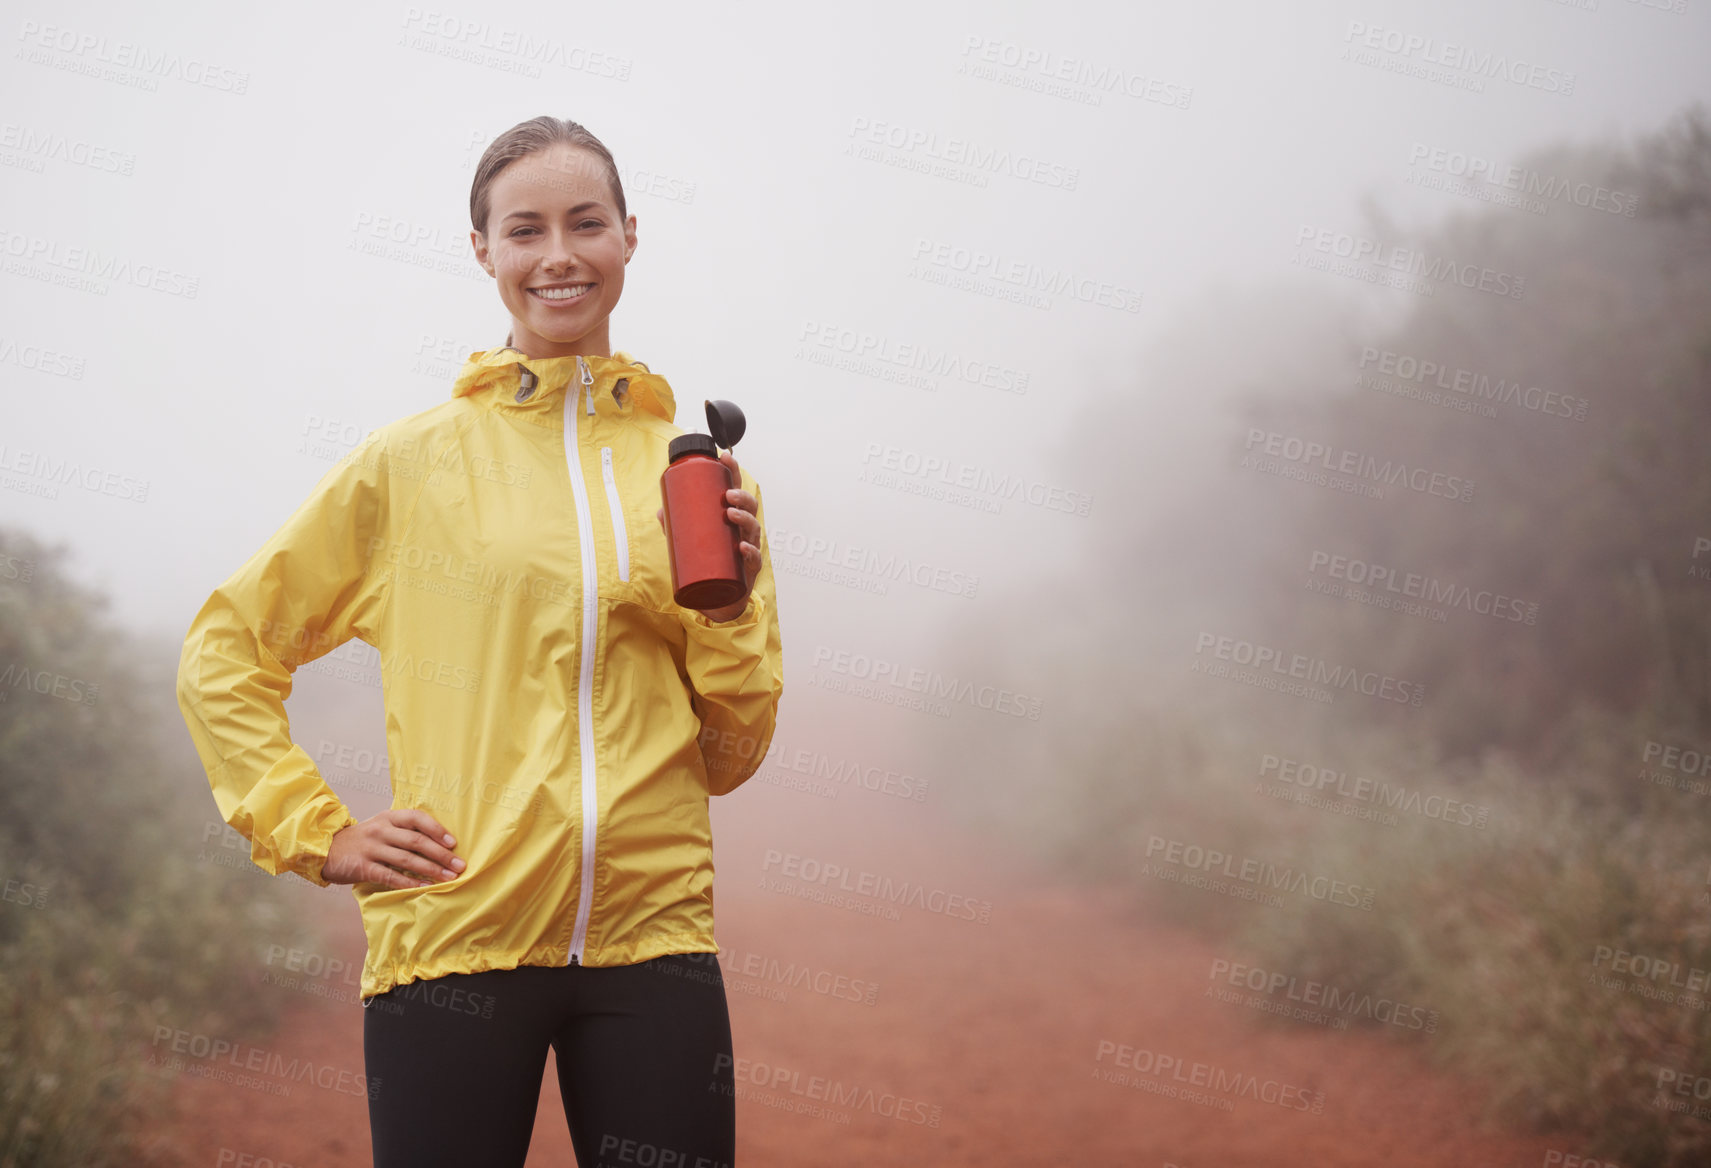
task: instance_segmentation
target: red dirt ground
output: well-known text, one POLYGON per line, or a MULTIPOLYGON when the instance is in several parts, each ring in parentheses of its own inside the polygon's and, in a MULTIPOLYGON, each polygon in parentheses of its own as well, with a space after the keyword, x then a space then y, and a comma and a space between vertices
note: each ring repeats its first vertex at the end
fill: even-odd
MULTIPOLYGON (((1312 1165, 1316 1168, 1506 1168, 1545 1164, 1548 1150, 1578 1151, 1567 1141, 1480 1128, 1480 1091, 1429 1067, 1414 1036, 1274 1025, 1254 1010, 1204 997, 1211 960, 1233 956, 1190 932, 1151 921, 1130 907, 1121 891, 1071 887, 987 858, 992 846, 931 822, 923 807, 886 819, 887 874, 991 901, 989 925, 902 906, 898 921, 848 911, 761 888, 763 854, 773 846, 757 814, 718 811, 718 926, 738 1057, 882 1094, 892 1092, 939 1110, 937 1127, 875 1113, 874 1107, 832 1105, 833 1117, 793 1110, 808 1094, 738 1080, 738 1164, 752 1166, 1178 1165, 1182 1168, 1312 1165), (1099 1079, 1096 1052, 1105 1040, 1323 1092, 1320 1115, 1237 1097, 1228 1111, 1099 1079), (750 954, 880 983, 872 1006, 733 971, 750 954)), ((365 1099, 301 1085, 279 1097, 186 1075, 173 1084, 175 1112, 161 1121, 151 1162, 340 1168, 370 1163, 365 1099)), ((362 1071, 360 1006, 281 990, 293 1000, 270 1050, 362 1071)), ((528 1163, 531 1168, 575 1164, 550 1057, 528 1163)), ((331 890, 325 897, 326 950, 361 963, 364 940, 354 903, 331 890)), ((789 844, 834 859, 861 855, 847 841, 837 847, 789 844)), ((774 788, 767 800, 811 799, 774 788)))

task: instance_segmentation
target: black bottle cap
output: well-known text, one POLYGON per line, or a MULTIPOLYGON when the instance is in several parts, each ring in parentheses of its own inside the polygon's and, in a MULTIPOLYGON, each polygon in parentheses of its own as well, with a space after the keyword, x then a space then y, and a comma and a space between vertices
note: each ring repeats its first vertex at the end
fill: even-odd
POLYGON ((695 453, 701 453, 718 458, 718 448, 714 439, 706 434, 692 432, 679 435, 671 440, 668 447, 668 462, 675 462, 678 458, 695 453))
POLYGON ((708 431, 720 447, 731 449, 745 434, 746 422, 742 411, 735 403, 723 400, 706 400, 704 405, 708 423, 708 431))

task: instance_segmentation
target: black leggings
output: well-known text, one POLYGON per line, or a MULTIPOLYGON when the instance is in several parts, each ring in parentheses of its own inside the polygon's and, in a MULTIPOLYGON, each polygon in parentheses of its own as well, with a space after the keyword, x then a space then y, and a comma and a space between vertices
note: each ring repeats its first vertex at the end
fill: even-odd
POLYGON ((364 1048, 375 1168, 430 1166, 522 1168, 530 1143, 549 1044, 556 1056, 562 1098, 579 1168, 729 1168, 735 1157, 735 1089, 731 1033, 725 990, 715 954, 672 954, 622 967, 530 966, 438 977, 399 985, 364 1002, 364 1048))

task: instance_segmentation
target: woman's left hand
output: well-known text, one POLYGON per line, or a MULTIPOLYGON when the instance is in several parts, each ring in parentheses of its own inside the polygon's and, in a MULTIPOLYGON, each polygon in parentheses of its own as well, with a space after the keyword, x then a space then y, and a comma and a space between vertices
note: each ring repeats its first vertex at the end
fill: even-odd
MULTIPOLYGON (((738 527, 741 539, 739 546, 743 561, 746 580, 744 599, 724 608, 700 610, 710 621, 723 622, 734 619, 746 609, 749 595, 761 566, 760 546, 762 534, 757 515, 758 504, 753 494, 738 486, 726 491, 727 517, 738 527)), ((725 451, 718 458, 729 468, 733 482, 741 483, 740 467, 731 452, 725 451)), ((665 523, 663 508, 655 509, 663 531, 665 523)))

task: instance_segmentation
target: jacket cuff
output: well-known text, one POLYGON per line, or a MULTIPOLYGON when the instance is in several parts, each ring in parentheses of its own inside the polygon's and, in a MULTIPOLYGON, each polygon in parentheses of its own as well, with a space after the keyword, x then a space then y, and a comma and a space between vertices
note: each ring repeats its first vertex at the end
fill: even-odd
POLYGON ((345 827, 359 821, 321 777, 311 758, 299 743, 294 743, 251 790, 250 797, 227 821, 252 838, 252 859, 262 868, 278 876, 290 871, 323 888, 329 885, 322 871, 329 856, 332 837, 345 827))
POLYGON ((691 627, 707 630, 740 631, 750 629, 760 623, 765 614, 765 600, 756 589, 751 588, 744 608, 737 616, 725 621, 715 621, 709 618, 700 610, 688 608, 683 609, 685 623, 691 627))
POLYGON ((357 824, 359 820, 341 803, 338 808, 339 814, 324 822, 324 833, 317 833, 321 837, 310 845, 310 849, 293 869, 317 886, 328 887, 332 883, 323 877, 323 868, 329 858, 332 837, 345 828, 357 824))

